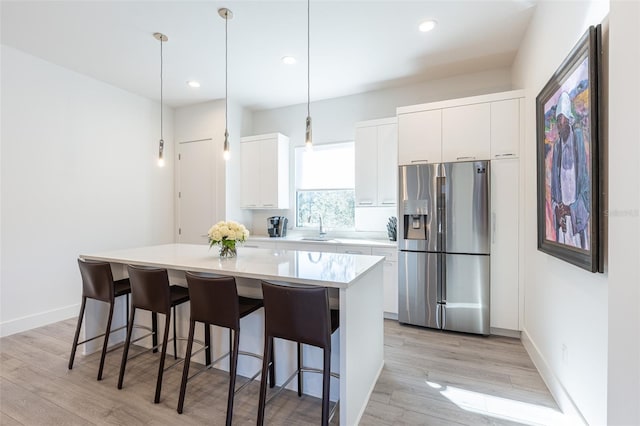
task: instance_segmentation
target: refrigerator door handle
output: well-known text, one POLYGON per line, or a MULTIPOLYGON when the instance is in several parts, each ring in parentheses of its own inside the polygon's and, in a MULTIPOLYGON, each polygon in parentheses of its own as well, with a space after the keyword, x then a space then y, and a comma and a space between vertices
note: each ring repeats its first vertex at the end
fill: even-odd
POLYGON ((435 317, 436 315, 436 328, 440 329, 442 328, 440 322, 440 315, 442 306, 439 302, 436 306, 435 317))
POLYGON ((443 304, 441 308, 442 325, 441 329, 442 328, 443 330, 446 329, 446 304, 443 304))
POLYGON ((440 264, 441 276, 440 283, 442 290, 442 294, 441 301, 442 303, 446 303, 447 299, 447 277, 446 260, 446 256, 447 255, 444 254, 440 255, 440 264))

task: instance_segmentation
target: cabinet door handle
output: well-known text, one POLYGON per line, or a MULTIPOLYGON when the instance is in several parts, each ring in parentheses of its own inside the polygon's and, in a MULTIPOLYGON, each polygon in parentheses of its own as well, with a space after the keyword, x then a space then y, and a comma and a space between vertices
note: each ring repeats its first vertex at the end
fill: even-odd
POLYGON ((263 207, 272 207, 275 205, 273 204, 263 204, 263 207))
POLYGON ((507 157, 511 156, 515 156, 515 154, 513 153, 503 153, 501 154, 497 154, 493 156, 496 158, 507 157))
POLYGON ((384 201, 380 204, 387 205, 394 205, 397 203, 394 201, 384 201))
POLYGON ((347 250, 343 253, 350 254, 363 254, 363 252, 361 251, 353 251, 347 250))
POLYGON ((362 205, 373 205, 373 202, 371 201, 361 201, 357 204, 362 205))
POLYGON ((247 248, 259 248, 259 246, 255 245, 250 245, 244 244, 243 246, 247 248))
POLYGON ((411 163, 428 163, 428 160, 426 159, 422 160, 412 160, 411 163))
POLYGON ((459 160, 463 160, 468 159, 475 160, 476 157, 474 156, 461 156, 463 157, 458 157, 455 159, 459 160))

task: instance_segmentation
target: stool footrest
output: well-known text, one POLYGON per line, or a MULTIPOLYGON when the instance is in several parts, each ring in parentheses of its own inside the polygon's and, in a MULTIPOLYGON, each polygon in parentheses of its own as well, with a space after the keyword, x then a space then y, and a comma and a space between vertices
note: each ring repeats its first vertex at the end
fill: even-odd
MULTIPOLYGON (((87 343, 94 340, 105 336, 106 334, 107 333, 103 333, 93 337, 77 343, 78 346, 82 344, 87 343)), ((110 329, 110 333, 112 333, 128 327, 125 325, 111 330, 110 329)))

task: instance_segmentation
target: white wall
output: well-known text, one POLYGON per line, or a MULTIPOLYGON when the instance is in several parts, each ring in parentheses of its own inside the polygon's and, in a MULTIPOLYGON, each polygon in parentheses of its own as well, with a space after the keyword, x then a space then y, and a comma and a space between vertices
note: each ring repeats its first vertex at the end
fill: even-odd
POLYGON ((640 131, 638 126, 640 90, 640 2, 612 1, 610 9, 609 58, 609 161, 611 165, 609 172, 609 255, 608 396, 607 424, 612 425, 640 425, 640 168, 640 131))
MULTIPOLYGON (((172 242, 173 206, 173 169, 170 165, 164 168, 157 167, 158 141, 160 136, 159 104, 28 55, 9 47, 1 46, 2 67, 1 152, 1 252, 0 313, 1 335, 6 335, 77 315, 81 296, 81 284, 76 259, 80 253, 168 242, 172 242)), ((165 154, 169 159, 173 154, 172 109, 165 107, 165 154)))
MULTIPOLYGON (((418 84, 319 101, 311 103, 311 114, 313 122, 313 143, 324 143, 353 140, 355 136, 355 122, 396 116, 396 107, 503 91, 511 89, 511 76, 510 69, 497 69, 473 74, 466 74, 444 79, 430 81, 418 84)), ((253 112, 252 135, 279 132, 289 136, 291 145, 291 206, 295 206, 293 174, 294 147, 304 145, 305 120, 307 112, 305 103, 281 108, 253 112)), ((294 226, 294 209, 287 210, 259 210, 253 212, 252 226, 255 233, 266 234, 266 218, 273 215, 286 215, 289 219, 289 227, 294 226)), ((367 212, 377 215, 381 233, 378 237, 382 238, 386 237, 385 228, 388 216, 397 214, 395 208, 367 208, 367 212)))
POLYGON ((589 424, 607 424, 607 322, 608 274, 593 274, 543 253, 537 250, 536 193, 536 155, 535 98, 546 83, 590 25, 596 25, 605 18, 609 2, 576 2, 539 2, 513 67, 514 88, 525 88, 526 98, 525 151, 523 157, 525 168, 525 298, 523 340, 528 351, 563 410, 573 414, 579 419, 581 415, 589 424), (563 361, 563 345, 566 349, 563 361))

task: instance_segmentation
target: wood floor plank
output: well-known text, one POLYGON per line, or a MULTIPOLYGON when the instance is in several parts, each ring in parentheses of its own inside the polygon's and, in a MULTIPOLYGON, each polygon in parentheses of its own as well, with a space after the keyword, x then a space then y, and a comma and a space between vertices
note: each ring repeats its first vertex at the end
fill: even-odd
MULTIPOLYGON (((66 369, 76 321, 72 319, 0 339, 0 424, 5 425, 92 425, 177 425, 224 424, 229 375, 225 371, 210 370, 189 382, 182 416, 175 411, 183 364, 165 372, 160 404, 153 404, 159 354, 148 352, 128 362, 123 390, 116 389, 122 347, 108 354, 102 382, 96 380, 99 358, 98 352, 85 356, 78 350, 73 370, 66 369)), ((483 337, 405 326, 391 320, 385 320, 385 365, 361 420, 361 425, 499 425, 526 424, 532 421, 491 410, 491 406, 513 402, 556 412, 558 408, 519 340, 497 336, 483 337)), ((298 398, 296 393, 285 390, 266 408, 266 424, 301 426, 319 424, 321 409, 320 399, 307 396, 298 398)), ((233 425, 255 425, 260 382, 254 381, 235 396, 233 425)), ((130 353, 144 352, 142 348, 134 346, 130 353)), ((337 414, 331 424, 339 424, 337 414)), ((174 359, 168 356, 167 365, 174 359)), ((245 380, 238 378, 238 385, 245 380)))

